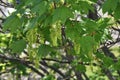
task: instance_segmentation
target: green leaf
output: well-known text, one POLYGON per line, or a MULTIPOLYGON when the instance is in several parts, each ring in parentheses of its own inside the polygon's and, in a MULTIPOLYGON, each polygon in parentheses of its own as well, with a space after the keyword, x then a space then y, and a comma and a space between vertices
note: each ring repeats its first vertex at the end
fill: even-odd
POLYGON ((76 66, 76 70, 81 72, 85 72, 86 71, 86 67, 83 65, 79 64, 76 66))
POLYGON ((73 17, 72 11, 68 8, 66 7, 60 7, 56 9, 55 9, 53 13, 53 22, 60 21, 62 21, 60 22, 64 24, 66 22, 66 18, 67 19, 71 17, 73 17))
POLYGON ((7 18, 7 19, 3 24, 3 29, 6 30, 10 30, 12 32, 16 32, 16 30, 22 26, 22 21, 18 16, 14 14, 14 15, 11 16, 7 18))
POLYGON ((82 27, 80 23, 73 23, 73 22, 68 20, 68 22, 67 20, 65 25, 66 25, 65 33, 66 31, 66 36, 73 41, 77 38, 81 37, 80 36, 80 34, 79 36, 80 32, 82 32, 81 28, 82 30, 82 27))
MULTIPOLYGON (((79 55, 78 55, 81 59, 81 61, 87 62, 91 62, 91 58, 89 56, 88 58, 88 54, 87 56, 84 52, 82 53, 79 55)), ((91 54, 91 53, 90 52, 90 54, 91 54)))
POLYGON ((117 60, 119 61, 113 64, 113 68, 116 70, 120 70, 120 60, 117 60))
POLYGON ((115 10, 114 15, 114 16, 116 20, 120 19, 120 2, 115 10))
POLYGON ((49 31, 50 27, 42 27, 44 28, 40 28, 38 31, 41 35, 41 40, 44 39, 49 42, 50 42, 50 29, 49 31))
POLYGON ((45 20, 45 22, 43 24, 45 27, 51 25, 52 23, 51 18, 52 20, 52 16, 50 14, 45 20))
POLYGON ((87 32, 91 32, 89 33, 93 32, 98 29, 98 25, 95 21, 91 20, 87 20, 85 23, 85 30, 86 28, 87 32))
POLYGON ((38 14, 40 15, 38 16, 40 16, 45 13, 45 12, 47 9, 47 2, 45 1, 40 1, 42 2, 38 2, 40 3, 36 5, 30 10, 34 13, 34 12, 38 14))
POLYGON ((103 11, 103 13, 107 12, 110 13, 116 9, 118 0, 106 0, 102 7, 103 11))
POLYGON ((10 44, 10 48, 12 49, 12 52, 17 53, 21 53, 26 47, 26 41, 22 39, 23 40, 19 40, 14 42, 10 44))
POLYGON ((98 52, 95 53, 95 54, 97 58, 101 59, 105 58, 105 57, 104 53, 98 52))
POLYGON ((93 2, 86 0, 80 0, 78 3, 74 4, 72 4, 73 8, 73 10, 76 10, 82 12, 80 13, 88 14, 89 10, 93 11, 94 13, 94 9, 91 3, 93 2))
POLYGON ((24 32, 27 31, 27 30, 32 28, 36 26, 37 24, 37 20, 38 22, 39 17, 35 18, 34 18, 28 21, 25 27, 24 32))
POLYGON ((97 23, 98 25, 100 30, 103 30, 111 24, 109 23, 110 19, 108 18, 102 18, 98 20, 97 23))
POLYGON ((83 36, 85 37, 81 37, 79 43, 80 41, 80 44, 81 48, 84 53, 87 53, 93 50, 96 43, 93 37, 87 36, 83 36))
POLYGON ((114 63, 112 58, 108 57, 104 57, 103 59, 104 65, 104 67, 108 68, 109 67, 114 63))
POLYGON ((40 57, 43 57, 47 55, 53 50, 52 47, 51 47, 48 45, 42 44, 41 46, 40 44, 37 55, 40 57))

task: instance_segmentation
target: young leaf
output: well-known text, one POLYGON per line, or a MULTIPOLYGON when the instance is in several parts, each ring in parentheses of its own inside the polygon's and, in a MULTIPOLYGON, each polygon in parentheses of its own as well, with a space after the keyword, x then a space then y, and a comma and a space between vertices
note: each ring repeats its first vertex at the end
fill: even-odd
POLYGON ((41 1, 40 3, 34 6, 31 10, 33 13, 35 12, 39 14, 40 17, 47 9, 47 2, 45 1, 41 1))
POLYGON ((120 70, 120 60, 117 60, 119 61, 113 64, 113 68, 116 70, 120 70))
POLYGON ((100 30, 103 30, 110 25, 109 23, 110 19, 108 18, 102 18, 98 20, 97 23, 99 27, 100 30))
POLYGON ((15 32, 18 28, 22 26, 22 22, 20 18, 18 16, 14 15, 11 16, 7 18, 7 19, 3 24, 3 29, 6 30, 10 30, 11 32, 15 32))
POLYGON ((77 4, 72 4, 73 8, 73 10, 76 10, 81 12, 82 13, 88 14, 89 10, 94 11, 94 9, 91 3, 93 2, 85 0, 80 0, 80 2, 79 0, 77 4))
POLYGON ((110 12, 116 9, 118 0, 106 0, 102 7, 103 11, 103 13, 107 12, 112 13, 110 12))
POLYGON ((38 19, 39 17, 35 18, 34 18, 30 20, 29 20, 25 27, 24 31, 28 31, 27 30, 32 28, 36 26, 37 24, 38 19))
POLYGON ((88 33, 89 31, 90 33, 93 32, 98 29, 98 26, 96 22, 91 20, 87 20, 85 23, 85 27, 88 33))
POLYGON ((109 57, 105 57, 103 58, 104 66, 104 67, 108 68, 109 67, 114 63, 113 59, 109 57))
POLYGON ((26 47, 26 41, 22 39, 23 40, 20 40, 16 41, 11 44, 10 45, 11 50, 12 48, 12 52, 17 53, 21 53, 26 47))
POLYGON ((67 21, 65 25, 66 25, 65 31, 66 33, 66 35, 69 39, 74 40, 75 40, 76 36, 78 39, 80 35, 79 36, 80 33, 78 32, 82 32, 81 29, 81 25, 79 23, 73 24, 73 22, 71 21, 67 21))
POLYGON ((64 24, 67 18, 73 17, 72 11, 68 8, 66 7, 60 7, 56 9, 55 9, 53 13, 53 22, 60 21, 62 21, 60 22, 64 24))
POLYGON ((114 16, 116 20, 119 19, 120 19, 120 5, 119 3, 116 9, 115 8, 114 16))
POLYGON ((93 49, 95 45, 95 41, 93 37, 87 36, 83 36, 85 37, 81 37, 80 42, 79 40, 82 51, 85 51, 83 52, 87 53, 93 50, 93 49))
POLYGON ((51 50, 52 52, 52 47, 51 47, 48 45, 43 44, 39 46, 38 53, 37 54, 39 57, 43 57, 48 55, 51 50))
POLYGON ((83 65, 79 64, 76 66, 76 70, 81 72, 85 72, 86 71, 86 67, 83 65))

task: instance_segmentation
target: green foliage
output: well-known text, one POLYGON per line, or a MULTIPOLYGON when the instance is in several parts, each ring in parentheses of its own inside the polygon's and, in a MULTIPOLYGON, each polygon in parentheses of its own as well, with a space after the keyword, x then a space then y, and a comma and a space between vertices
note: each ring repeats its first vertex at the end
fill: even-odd
POLYGON ((73 16, 71 15, 73 15, 71 10, 69 8, 65 7, 60 7, 56 9, 55 10, 53 13, 53 22, 59 21, 59 19, 61 23, 64 24, 66 20, 67 19, 71 17, 73 16))
POLYGON ((113 65, 113 67, 115 70, 119 70, 120 63, 120 59, 118 62, 113 65))
MULTIPOLYGON (((61 76, 64 78, 67 78, 72 77, 72 79, 71 80, 76 79, 74 80, 78 80, 77 79, 76 71, 83 75, 84 76, 83 74, 87 74, 90 79, 90 80, 95 79, 106 79, 104 74, 102 74, 103 68, 106 69, 110 69, 114 71, 110 71, 116 74, 117 70, 119 70, 120 65, 120 61, 116 62, 114 60, 111 56, 106 55, 102 50, 103 45, 100 45, 103 43, 107 40, 111 40, 111 36, 109 32, 111 27, 110 26, 120 25, 115 21, 120 21, 120 0, 105 0, 105 1, 100 8, 101 10, 102 8, 103 13, 108 13, 108 16, 104 18, 105 17, 100 17, 96 20, 92 20, 92 18, 88 18, 87 14, 88 15, 90 11, 94 14, 95 13, 94 9, 95 9, 93 5, 98 1, 96 0, 22 0, 20 1, 21 3, 17 5, 15 1, 16 0, 10 0, 10 1, 14 6, 16 10, 16 11, 12 13, 9 17, 8 16, 3 24, 2 23, 3 29, 3 33, 0 33, 0 53, 4 53, 5 55, 7 52, 8 57, 5 59, 11 60, 15 60, 13 59, 9 59, 9 55, 11 55, 16 58, 15 59, 19 58, 18 61, 22 64, 15 65, 11 65, 17 67, 23 74, 26 73, 26 67, 33 69, 33 71, 35 67, 38 71, 34 70, 38 73, 46 70, 47 75, 44 76, 42 80, 56 80, 56 73, 60 74, 65 73, 61 76), (91 74, 87 73, 88 69, 87 70, 88 66, 94 75, 91 76, 91 74), (21 56, 23 51, 26 52, 26 57, 19 57, 21 56), (76 13, 80 16, 80 20, 76 20, 76 13), (99 69, 99 73, 98 73, 92 69, 96 68, 99 69), (40 69, 38 68, 42 65, 46 69, 40 69), (11 53, 16 53, 15 56, 11 53), (75 79, 73 76, 73 75, 76 75, 75 79), (47 71, 51 73, 48 74, 47 71), (27 62, 22 62, 22 61, 26 61, 27 62), (47 68, 50 68, 50 70, 48 69, 47 68), (33 66, 32 68, 30 67, 33 66)), ((3 65, 0 65, 0 71, 4 70, 3 69, 3 65)), ((5 63, 1 60, 0 58, 0 62, 5 63)), ((12 62, 7 62, 10 63, 12 62)))
POLYGON ((117 6, 117 4, 118 0, 109 0, 105 1, 105 2, 103 6, 103 10, 104 14, 106 12, 112 13, 110 12, 114 11, 117 6), (114 6, 113 7, 113 5, 114 5, 114 6))
POLYGON ((17 53, 21 53, 26 47, 26 41, 24 40, 19 40, 17 41, 16 41, 10 44, 10 49, 12 49, 12 52, 17 53))
POLYGON ((95 42, 94 38, 93 38, 89 36, 85 36, 87 37, 82 37, 80 40, 81 50, 85 53, 89 53, 90 54, 91 50, 92 52, 95 46, 95 42), (85 44, 86 43, 88 44, 85 44))
POLYGON ((82 65, 78 64, 76 68, 76 70, 82 72, 86 72, 86 69, 84 65, 82 65))
POLYGON ((110 57, 105 57, 107 58, 103 58, 104 66, 107 68, 111 66, 114 62, 113 61, 110 57))
POLYGON ((114 15, 115 19, 120 19, 120 13, 119 15, 120 12, 119 10, 120 8, 119 4, 120 6, 120 2, 119 2, 116 9, 115 10, 114 15))
POLYGON ((25 27, 24 32, 27 31, 27 30, 32 28, 36 26, 37 24, 38 18, 33 18, 31 19, 27 22, 27 23, 25 27))
POLYGON ((10 30, 12 32, 16 32, 17 29, 21 27, 22 27, 22 19, 21 21, 20 17, 16 16, 18 15, 14 13, 12 16, 8 17, 4 24, 3 23, 4 29, 5 30, 10 30), (11 23, 12 23, 12 24, 11 25, 11 23))
POLYGON ((31 12, 38 14, 40 16, 45 13, 43 12, 46 12, 47 6, 47 2, 45 1, 41 1, 41 2, 35 5, 31 10, 31 12))
POLYGON ((49 53, 53 50, 52 47, 48 46, 50 45, 43 45, 45 44, 41 45, 40 44, 37 55, 40 57, 43 57, 49 55, 47 54, 51 54, 49 53))
MULTIPOLYGON (((84 13, 84 14, 88 13, 89 11, 90 10, 94 12, 93 7, 91 4, 93 4, 93 2, 89 0, 88 2, 87 0, 79 0, 79 1, 76 1, 76 4, 72 4, 73 10, 77 10, 80 11, 81 13, 84 13), (86 5, 86 6, 85 5, 86 5), (85 6, 85 7, 84 7, 85 6)), ((74 2, 71 2, 71 3, 74 3, 74 2)))

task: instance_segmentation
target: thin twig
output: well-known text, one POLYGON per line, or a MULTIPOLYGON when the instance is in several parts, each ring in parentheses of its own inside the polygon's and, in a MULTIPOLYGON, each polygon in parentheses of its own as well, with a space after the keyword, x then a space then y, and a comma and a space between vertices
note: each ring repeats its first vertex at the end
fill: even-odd
POLYGON ((59 74, 64 78, 65 78, 65 76, 61 71, 54 67, 49 65, 44 61, 39 63, 42 64, 42 65, 47 67, 53 70, 59 74))
POLYGON ((6 17, 8 16, 1 10, 3 9, 0 9, 1 13, 6 17))

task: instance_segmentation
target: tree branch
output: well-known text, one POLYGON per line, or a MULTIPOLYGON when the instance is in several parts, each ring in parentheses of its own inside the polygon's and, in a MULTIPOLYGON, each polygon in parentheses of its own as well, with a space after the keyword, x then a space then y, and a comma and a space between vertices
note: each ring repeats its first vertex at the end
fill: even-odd
POLYGON ((42 73, 38 70, 29 64, 31 64, 31 62, 30 61, 26 61, 19 59, 14 58, 12 57, 8 57, 4 55, 0 54, 0 58, 2 59, 9 60, 11 62, 17 62, 29 68, 35 72, 42 77, 44 77, 44 74, 42 73))
POLYGON ((0 1, 0 2, 7 6, 8 4, 1 0, 0 1))
POLYGON ((117 80, 115 78, 108 69, 103 69, 104 73, 106 74, 109 79, 110 80, 117 80))
POLYGON ((52 61, 60 63, 69 63, 67 64, 71 63, 68 61, 62 61, 54 59, 46 58, 42 58, 42 60, 48 61, 52 61))
POLYGON ((54 67, 49 65, 44 61, 40 62, 41 65, 42 63, 42 65, 47 67, 53 70, 59 74, 64 78, 66 77, 61 71, 54 67))
POLYGON ((6 14, 1 10, 3 9, 0 9, 1 13, 6 17, 7 17, 6 14))
POLYGON ((50 73, 46 70, 48 69, 46 69, 41 66, 40 65, 40 69, 45 73, 49 74, 50 73))
MULTIPOLYGON (((52 61, 57 62, 63 64, 69 64, 73 62, 71 61, 62 61, 55 59, 46 58, 42 58, 42 60, 47 61, 52 61)), ((83 62, 78 62, 78 64, 85 65, 90 65, 92 64, 91 63, 83 62)), ((92 63, 93 67, 94 66, 100 66, 98 64, 94 63, 92 63)))

